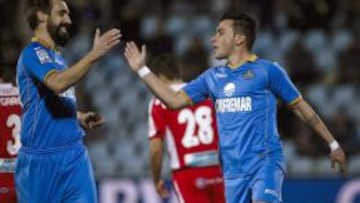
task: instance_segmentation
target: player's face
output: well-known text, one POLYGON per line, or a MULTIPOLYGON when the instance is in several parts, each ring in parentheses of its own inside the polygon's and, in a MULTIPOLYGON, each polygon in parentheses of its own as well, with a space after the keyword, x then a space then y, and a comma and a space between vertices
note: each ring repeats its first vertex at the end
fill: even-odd
POLYGON ((69 16, 70 11, 67 5, 64 1, 60 0, 53 0, 53 2, 49 20, 48 23, 48 30, 52 38, 57 45, 61 46, 65 46, 67 43, 69 38, 68 29, 71 24, 71 20, 69 16))
POLYGON ((233 29, 233 21, 231 20, 224 20, 219 23, 219 24, 216 30, 216 33, 211 40, 214 51, 215 58, 218 59, 223 59, 228 57, 232 52, 235 46, 234 39, 235 35, 233 29))

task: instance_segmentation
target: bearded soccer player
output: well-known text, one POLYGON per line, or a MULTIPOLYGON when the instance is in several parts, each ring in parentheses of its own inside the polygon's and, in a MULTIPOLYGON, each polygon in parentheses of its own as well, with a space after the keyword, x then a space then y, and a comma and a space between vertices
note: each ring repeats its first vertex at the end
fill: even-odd
POLYGON ((102 117, 92 112, 78 112, 76 106, 76 100, 73 87, 90 69, 92 64, 120 42, 120 30, 112 29, 101 35, 98 29, 96 31, 92 49, 85 56, 72 66, 68 66, 58 48, 60 46, 65 46, 68 40, 68 27, 72 24, 69 15, 69 8, 64 0, 26 0, 26 6, 27 21, 35 35, 32 41, 22 52, 18 60, 17 69, 17 79, 19 86, 21 102, 23 106, 21 137, 22 146, 19 152, 15 172, 15 177, 17 193, 20 202, 32 203, 49 202, 53 203, 62 202, 84 202, 88 203, 97 202, 96 191, 93 172, 86 148, 82 141, 84 134, 83 128, 92 129, 102 125, 104 121, 102 117))
MULTIPOLYGON (((210 100, 206 100, 191 107, 175 110, 169 110, 158 98, 154 98, 150 101, 149 112, 150 163, 152 171, 154 183, 156 190, 161 197, 168 197, 168 192, 165 187, 164 182, 160 179, 163 157, 163 149, 166 140, 167 151, 170 159, 174 187, 180 203, 221 203, 225 202, 223 181, 218 158, 218 137, 216 124, 215 113, 213 106, 210 100)), ((174 55, 165 54, 156 57, 151 67, 153 72, 175 91, 180 90, 185 84, 180 73, 182 72, 180 63, 174 55)))
MULTIPOLYGON (((15 164, 16 157, 19 149, 21 145, 20 140, 19 134, 21 126, 21 121, 20 117, 21 113, 21 107, 20 105, 18 89, 6 80, 5 74, 0 71, 0 181, 0 202, 9 203, 16 203, 16 196, 14 176, 15 164)), ((2 58, 0 64, 5 64, 5 62, 2 58)), ((0 70, 4 70, 6 68, 1 65, 0 70)))
POLYGON ((219 132, 219 147, 224 179, 226 201, 230 203, 275 203, 282 202, 282 194, 281 189, 284 178, 285 165, 283 152, 276 122, 277 98, 282 99, 297 116, 314 130, 329 145, 332 167, 338 164, 343 173, 346 169, 346 159, 342 149, 319 117, 301 95, 285 71, 279 64, 265 59, 259 58, 250 51, 255 40, 256 23, 250 16, 237 12, 226 14, 221 18, 212 41, 215 57, 219 59, 227 59, 227 64, 211 68, 189 83, 177 92, 171 89, 154 74, 149 69, 145 64, 146 49, 143 45, 141 52, 134 42, 127 43, 125 54, 130 66, 140 77, 157 97, 167 106, 172 109, 176 109, 203 101, 204 99, 209 98, 215 103, 218 128, 219 132))

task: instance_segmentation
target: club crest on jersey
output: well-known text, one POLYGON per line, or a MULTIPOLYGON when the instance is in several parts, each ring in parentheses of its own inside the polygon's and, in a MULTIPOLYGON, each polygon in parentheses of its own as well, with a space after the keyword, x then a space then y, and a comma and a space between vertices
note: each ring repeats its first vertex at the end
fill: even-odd
POLYGON ((50 57, 46 51, 45 49, 44 51, 44 49, 40 47, 37 47, 34 49, 37 56, 41 64, 50 63, 52 63, 52 61, 50 57))
POLYGON ((243 73, 242 77, 247 80, 249 80, 253 78, 254 78, 254 74, 252 70, 248 70, 244 73, 243 73))
POLYGON ((230 97, 234 94, 235 90, 235 86, 236 87, 234 83, 230 82, 231 83, 227 83, 225 86, 223 91, 224 91, 225 96, 230 97))

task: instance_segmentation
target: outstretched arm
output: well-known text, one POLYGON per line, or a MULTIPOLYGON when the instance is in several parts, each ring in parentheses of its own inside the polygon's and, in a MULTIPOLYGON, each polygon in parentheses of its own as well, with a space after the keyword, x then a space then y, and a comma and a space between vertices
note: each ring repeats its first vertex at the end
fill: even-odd
POLYGON ((314 130, 316 131, 319 136, 327 142, 331 150, 330 155, 331 163, 332 168, 334 168, 336 163, 340 164, 340 169, 341 173, 345 173, 347 169, 346 166, 346 158, 344 153, 341 147, 340 146, 329 131, 323 122, 313 109, 307 102, 302 99, 297 103, 293 105, 292 104, 292 109, 299 118, 306 124, 314 130))
POLYGON ((48 75, 45 79, 45 85, 50 89, 56 93, 61 93, 66 90, 80 80, 89 70, 92 64, 98 59, 104 55, 113 47, 120 42, 120 36, 121 38, 120 30, 112 29, 106 32, 100 36, 100 32, 97 28, 96 32, 92 50, 78 62, 65 70, 60 72, 54 71, 48 74, 48 75))
POLYGON ((178 109, 191 104, 190 99, 182 91, 176 92, 170 88, 164 83, 154 74, 153 74, 145 64, 146 54, 146 49, 144 45, 142 47, 141 53, 134 42, 130 42, 126 44, 125 54, 124 54, 132 70, 137 72, 137 73, 146 85, 152 92, 155 96, 161 100, 168 108, 173 109, 178 109))
POLYGON ((163 141, 158 138, 154 138, 150 140, 150 162, 151 170, 155 187, 157 192, 162 198, 166 197, 170 194, 169 193, 165 187, 163 180, 162 181, 160 177, 161 175, 162 164, 163 158, 163 141))

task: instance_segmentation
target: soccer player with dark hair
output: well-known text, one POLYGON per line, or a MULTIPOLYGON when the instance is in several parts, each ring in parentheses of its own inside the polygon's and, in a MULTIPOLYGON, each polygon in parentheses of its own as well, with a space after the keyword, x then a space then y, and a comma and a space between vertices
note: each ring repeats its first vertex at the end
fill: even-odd
POLYGON ((92 129, 102 125, 104 121, 102 117, 92 112, 83 112, 77 111, 75 94, 73 86, 91 69, 91 65, 105 54, 113 47, 120 42, 120 30, 112 29, 101 35, 97 28, 92 49, 85 56, 72 66, 68 66, 58 48, 60 46, 65 46, 69 38, 68 29, 71 24, 71 20, 69 16, 69 9, 66 2, 62 0, 26 0, 26 14, 28 22, 35 35, 30 44, 24 48, 18 60, 17 69, 17 77, 20 93, 21 102, 23 106, 21 137, 22 146, 19 152, 15 172, 15 178, 17 193, 20 202, 32 203, 49 202, 84 202, 88 203, 97 202, 96 191, 93 172, 86 148, 82 141, 84 134, 83 128, 92 129))
POLYGON ((332 167, 339 163, 341 172, 346 171, 346 159, 342 149, 319 117, 301 95, 283 68, 275 62, 259 58, 250 51, 255 40, 256 28, 256 23, 249 15, 238 13, 227 13, 221 18, 212 41, 215 57, 219 59, 227 59, 227 64, 214 67, 209 69, 178 91, 174 91, 165 84, 145 66, 146 49, 143 45, 140 51, 134 42, 127 43, 125 54, 130 66, 140 77, 155 95, 167 106, 172 109, 182 108, 202 101, 209 97, 215 104, 219 134, 219 147, 224 179, 226 200, 230 203, 277 203, 282 201, 282 194, 281 189, 284 177, 285 166, 283 151, 276 123, 277 98, 281 99, 299 118, 313 129, 329 145, 332 167))
MULTIPOLYGON (((156 190, 161 197, 165 197, 169 194, 160 178, 163 158, 163 147, 166 141, 167 152, 168 152, 172 174, 173 183, 179 202, 184 203, 220 203, 225 202, 223 180, 218 158, 218 133, 216 125, 215 112, 211 101, 208 99, 193 106, 176 110, 168 109, 158 98, 154 98, 150 101, 149 110, 150 165, 156 190)), ((180 89, 187 84, 183 82, 183 77, 182 73, 184 68, 179 61, 174 55, 164 54, 155 58, 151 65, 151 70, 166 84, 175 91, 182 90, 180 89)))

